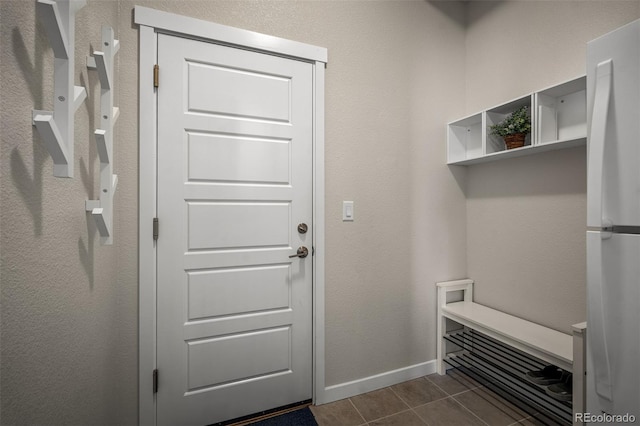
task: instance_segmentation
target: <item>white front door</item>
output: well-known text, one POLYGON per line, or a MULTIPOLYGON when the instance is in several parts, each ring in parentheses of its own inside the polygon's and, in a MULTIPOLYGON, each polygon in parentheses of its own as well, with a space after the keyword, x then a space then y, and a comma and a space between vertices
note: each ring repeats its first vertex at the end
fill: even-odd
POLYGON ((206 425, 305 400, 312 397, 312 64, 304 62, 195 40, 160 34, 158 40, 159 87, 158 92, 158 211, 160 235, 157 244, 157 366, 159 373, 157 401, 157 423, 169 425, 206 425), (307 258, 290 258, 302 245, 310 250, 307 258), (298 224, 307 224, 308 232, 299 232, 298 224))

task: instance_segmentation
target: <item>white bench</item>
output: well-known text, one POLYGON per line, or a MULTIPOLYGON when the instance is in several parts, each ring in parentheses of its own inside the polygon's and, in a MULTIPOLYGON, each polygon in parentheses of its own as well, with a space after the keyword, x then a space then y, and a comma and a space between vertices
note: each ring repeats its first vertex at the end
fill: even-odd
POLYGON ((573 412, 584 412, 584 336, 586 324, 573 325, 573 336, 549 328, 473 302, 473 281, 469 279, 437 283, 438 312, 437 335, 437 372, 445 375, 447 367, 445 362, 446 350, 447 318, 459 324, 526 353, 547 363, 555 365, 567 371, 573 372, 573 412), (448 302, 448 296, 453 292, 462 293, 462 300, 448 302))

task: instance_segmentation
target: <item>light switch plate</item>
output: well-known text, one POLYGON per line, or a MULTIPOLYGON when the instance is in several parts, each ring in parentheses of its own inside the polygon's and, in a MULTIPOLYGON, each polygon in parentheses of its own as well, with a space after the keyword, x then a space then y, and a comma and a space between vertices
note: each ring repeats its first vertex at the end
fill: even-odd
POLYGON ((343 221, 354 221, 354 202, 352 201, 343 201, 343 221))

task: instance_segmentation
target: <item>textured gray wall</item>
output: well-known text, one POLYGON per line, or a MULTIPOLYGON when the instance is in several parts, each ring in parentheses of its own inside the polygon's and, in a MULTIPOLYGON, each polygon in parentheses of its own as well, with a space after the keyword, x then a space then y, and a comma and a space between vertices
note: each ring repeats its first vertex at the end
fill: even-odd
MULTIPOLYGON (((468 169, 467 208, 468 274, 476 280, 475 297, 480 302, 568 333, 571 325, 586 320, 586 148, 577 148, 473 166, 468 169)), ((640 1, 524 1, 520 2, 469 2, 466 40, 466 95, 467 113, 478 111, 576 77, 586 73, 586 45, 588 41, 640 17, 640 1)))
MULTIPOLYGON (((100 87, 96 73, 86 69, 86 57, 92 49, 101 50, 101 24, 111 25, 119 33, 118 3, 114 1, 90 1, 76 16, 75 83, 86 86, 89 97, 75 114, 75 179, 53 178, 51 160, 31 122, 31 109, 53 109, 53 55, 43 27, 37 20, 34 1, 1 1, 0 5, 1 48, 0 85, 2 143, 1 147, 0 238, 2 264, 1 277, 1 398, 2 424, 48 425, 135 424, 137 420, 137 305, 136 235, 123 233, 117 222, 114 246, 101 246, 94 222, 84 211, 85 199, 98 199, 99 167, 93 132, 99 124, 100 87)), ((135 218, 136 205, 126 205, 125 193, 135 193, 135 169, 133 179, 121 181, 115 201, 117 221, 127 212, 135 218)), ((135 139, 123 144, 116 132, 116 151, 136 152, 135 139)), ((116 158, 116 171, 121 170, 120 159, 116 158)))
MULTIPOLYGON (((465 276, 464 195, 445 165, 444 127, 445 113, 462 110, 464 29, 461 23, 464 9, 458 2, 434 5, 426 2, 285 2, 153 1, 140 4, 326 47, 330 53, 326 92, 327 222, 327 384, 337 384, 434 358, 434 281, 465 276), (357 221, 348 225, 341 221, 341 200, 355 200, 357 221)), ((2 214, 2 421, 11 424, 135 424, 137 417, 137 142, 138 32, 131 19, 134 2, 91 1, 77 16, 76 83, 89 86, 90 99, 76 113, 76 178, 67 180, 51 177, 51 161, 31 124, 31 108, 52 108, 52 53, 35 13, 35 2, 2 1, 2 85, 8 92, 2 98, 2 214), (98 121, 97 77, 84 68, 84 58, 99 42, 101 23, 112 24, 121 43, 116 74, 116 103, 121 109, 115 142, 115 172, 120 176, 115 202, 115 234, 113 247, 101 247, 94 224, 84 211, 84 200, 97 197, 99 163, 91 135, 98 121)))
MULTIPOLYGON (((234 1, 150 1, 121 3, 122 37, 128 50, 121 53, 122 107, 129 111, 137 109, 137 29, 126 24, 134 3, 324 47, 330 52, 326 74, 326 385, 334 385, 430 360, 435 357, 435 281, 465 276, 465 200, 461 188, 446 166, 445 116, 463 112, 464 9, 461 3, 400 2, 234 1), (356 219, 353 223, 341 222, 342 200, 354 200, 356 219)), ((137 131, 133 115, 121 129, 124 140, 136 139, 137 131)))
POLYGON ((329 66, 326 73, 326 202, 327 208, 326 383, 331 386, 435 358, 435 281, 471 276, 478 281, 477 295, 480 300, 560 329, 584 318, 584 150, 578 149, 462 169, 446 167, 445 122, 579 74, 584 68, 584 42, 639 16, 638 1, 518 2, 459 2, 177 1, 88 1, 77 20, 76 83, 88 86, 90 97, 76 115, 76 178, 69 180, 52 177, 51 160, 31 125, 31 110, 52 108, 52 55, 42 26, 36 22, 35 1, 0 0, 1 154, 0 162, 1 324, 1 410, 2 424, 135 424, 137 420, 137 334, 138 34, 130 13, 135 3, 329 48, 329 66), (116 72, 117 104, 122 109, 115 140, 115 169, 120 178, 116 199, 114 246, 101 246, 94 224, 84 211, 84 200, 97 197, 99 163, 91 135, 98 121, 98 78, 84 68, 84 57, 99 44, 101 24, 112 24, 121 43, 116 72), (355 200, 356 222, 341 222, 341 200, 355 200), (504 29, 502 22, 515 16, 515 30, 504 29), (518 218, 509 228, 500 228, 505 216, 518 218), (500 59, 506 50, 516 58, 505 63, 500 59))

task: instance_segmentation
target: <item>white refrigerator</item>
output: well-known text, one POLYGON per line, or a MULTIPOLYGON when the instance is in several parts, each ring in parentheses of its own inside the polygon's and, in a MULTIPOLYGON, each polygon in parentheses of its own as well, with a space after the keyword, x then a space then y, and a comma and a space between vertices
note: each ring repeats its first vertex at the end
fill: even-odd
POLYGON ((640 21, 636 21, 588 43, 587 55, 588 155, 587 200, 587 366, 586 412, 609 424, 621 423, 623 415, 635 416, 636 422, 640 423, 640 21))

